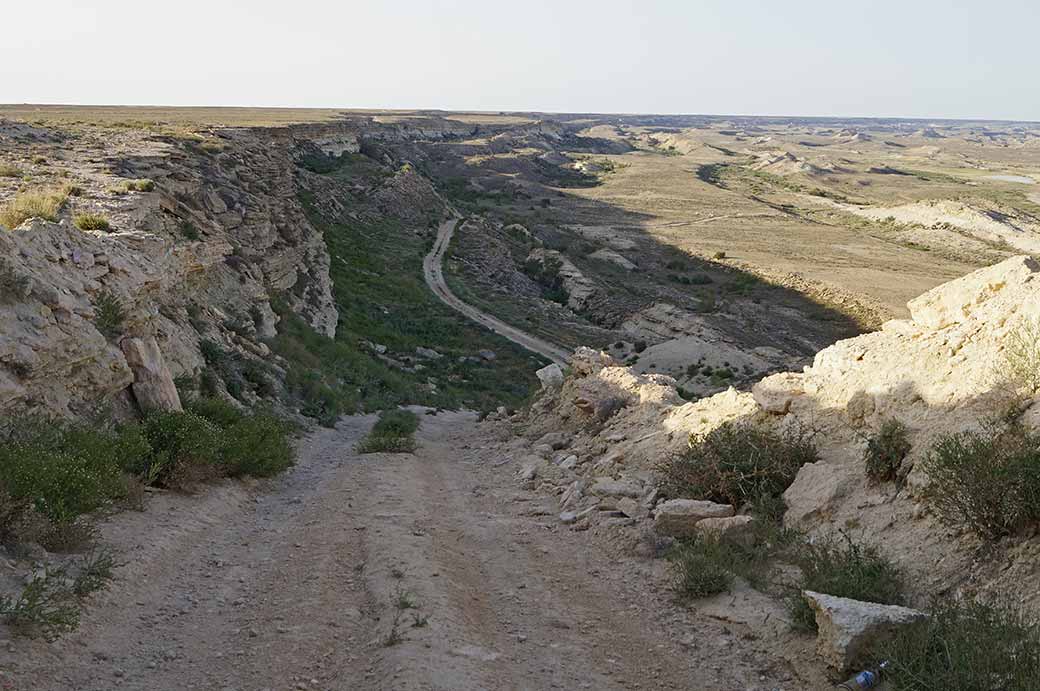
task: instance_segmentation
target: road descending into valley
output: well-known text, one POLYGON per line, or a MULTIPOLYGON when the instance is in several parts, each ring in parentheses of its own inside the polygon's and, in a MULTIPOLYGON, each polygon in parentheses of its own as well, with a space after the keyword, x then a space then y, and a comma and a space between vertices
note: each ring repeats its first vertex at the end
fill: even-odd
POLYGON ((535 353, 540 355, 562 366, 566 365, 570 354, 566 349, 529 334, 506 323, 461 300, 450 290, 443 276, 443 261, 459 219, 451 219, 441 224, 433 247, 424 259, 424 277, 429 287, 441 301, 470 319, 535 353))
POLYGON ((19 691, 181 690, 314 690, 695 689, 702 691, 804 689, 791 672, 759 643, 715 618, 694 615, 671 605, 668 589, 654 586, 640 570, 661 562, 625 560, 557 521, 555 499, 520 487, 515 475, 516 459, 499 459, 473 413, 422 414, 416 454, 355 454, 355 445, 374 423, 375 415, 343 418, 336 429, 316 429, 300 443, 300 463, 281 477, 260 483, 224 482, 197 495, 162 493, 151 497, 145 514, 127 512, 115 515, 102 526, 102 539, 115 550, 121 563, 110 589, 92 597, 79 630, 52 643, 15 637, 0 647, 0 666, 19 691))

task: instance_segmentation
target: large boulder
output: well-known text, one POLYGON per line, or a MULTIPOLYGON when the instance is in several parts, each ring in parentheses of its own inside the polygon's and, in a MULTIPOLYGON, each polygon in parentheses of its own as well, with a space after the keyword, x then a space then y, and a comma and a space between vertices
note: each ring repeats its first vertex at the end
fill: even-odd
POLYGON ((543 390, 550 391, 555 391, 562 387, 564 379, 562 368, 558 364, 554 363, 537 370, 535 373, 541 384, 543 390))
POLYGON ((659 504, 656 510, 654 518, 654 527, 659 534, 674 537, 686 537, 695 534, 697 530, 696 524, 705 519, 720 518, 726 518, 734 515, 734 508, 730 505, 719 504, 709 501, 685 499, 671 499, 659 504))
POLYGON ((182 411, 182 405, 171 373, 165 362, 163 355, 154 337, 149 336, 144 338, 124 338, 120 345, 134 378, 132 389, 135 399, 143 412, 159 410, 164 411, 182 411))
POLYGON ((860 666, 871 661, 868 656, 871 648, 877 643, 895 634, 900 629, 927 618, 925 613, 905 607, 865 602, 803 590, 802 596, 814 610, 818 630, 817 651, 829 666, 841 672, 860 666))

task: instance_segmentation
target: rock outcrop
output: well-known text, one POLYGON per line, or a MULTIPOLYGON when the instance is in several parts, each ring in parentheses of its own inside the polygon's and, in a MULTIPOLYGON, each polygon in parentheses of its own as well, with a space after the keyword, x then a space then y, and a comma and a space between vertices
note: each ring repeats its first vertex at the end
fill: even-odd
POLYGON ((808 591, 804 591, 803 596, 813 609, 818 629, 817 648, 820 655, 832 669, 842 672, 873 662, 868 657, 871 647, 892 636, 902 628, 912 625, 927 618, 923 612, 904 607, 865 602, 808 591))
MULTIPOLYGON (((1006 553, 1006 559, 977 564, 972 540, 946 528, 929 515, 923 491, 929 481, 919 463, 939 436, 978 428, 1006 405, 1008 389, 997 376, 1007 342, 1015 333, 1040 323, 1040 264, 1030 257, 1015 257, 938 287, 910 302, 911 319, 888 321, 876 332, 841 341, 817 353, 810 366, 765 377, 745 393, 732 389, 690 403, 677 396, 675 379, 618 365, 607 354, 583 348, 572 357, 571 372, 560 388, 537 400, 527 420, 530 438, 563 428, 574 435, 569 447, 558 452, 583 459, 577 466, 557 470, 556 485, 567 489, 568 509, 576 513, 596 504, 601 510, 586 514, 583 521, 608 520, 617 502, 603 502, 603 494, 584 489, 637 477, 646 489, 635 501, 648 502, 666 534, 685 533, 699 525, 701 518, 671 519, 670 504, 652 490, 662 483, 655 470, 663 460, 687 447, 691 436, 705 434, 730 421, 787 430, 811 431, 820 459, 801 468, 785 495, 785 524, 813 534, 849 529, 857 540, 872 543, 906 572, 916 602, 925 603, 930 593, 961 588, 973 595, 995 590, 1014 593, 1026 607, 1040 612, 1040 594, 1024 585, 1021 575, 1026 572, 1034 540, 1006 553), (900 468, 898 483, 874 484, 866 477, 863 454, 866 439, 892 418, 905 424, 912 449, 900 468), (599 401, 623 401, 606 416, 591 414, 599 401)), ((1034 401, 1022 419, 1027 425, 1040 418, 1040 402, 1034 401)))

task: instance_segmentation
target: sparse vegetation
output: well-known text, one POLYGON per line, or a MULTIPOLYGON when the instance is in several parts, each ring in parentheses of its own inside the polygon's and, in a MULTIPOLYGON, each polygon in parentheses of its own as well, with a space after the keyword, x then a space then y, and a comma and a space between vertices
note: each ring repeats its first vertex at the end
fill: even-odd
POLYGON ((884 422, 876 434, 868 438, 864 456, 865 467, 868 478, 875 482, 886 482, 893 481, 897 478, 900 465, 911 449, 907 428, 900 421, 893 419, 889 419, 884 422))
POLYGON ((182 220, 178 225, 178 230, 184 238, 190 241, 198 241, 200 238, 200 234, 196 226, 191 222, 187 220, 182 220))
POLYGON ((381 413, 377 421, 367 436, 358 444, 358 453, 375 453, 379 452, 396 453, 409 453, 415 450, 416 446, 413 433, 419 428, 419 419, 413 412, 405 410, 389 410, 381 413))
POLYGON ((1015 423, 991 423, 978 430, 944 436, 937 441, 922 466, 930 482, 926 490, 929 503, 940 520, 950 526, 967 529, 984 538, 994 539, 1011 534, 1026 525, 1040 521, 1040 437, 1015 423))
POLYGON ((944 597, 935 601, 928 619, 898 632, 895 637, 875 646, 874 658, 890 662, 885 675, 887 685, 895 691, 930 691, 934 689, 1029 691, 1036 689, 1037 672, 1040 668, 1040 623, 1028 618, 1017 605, 1003 604, 994 606, 972 601, 955 601, 944 597))
POLYGON ((1024 398, 1030 397, 1040 389, 1040 320, 1026 319, 1008 333, 1003 342, 1004 347, 995 369, 997 385, 1006 390, 1012 395, 1024 398))
POLYGON ((74 223, 80 230, 94 230, 107 231, 111 229, 110 223, 104 215, 96 213, 81 213, 74 216, 74 223))
POLYGON ((109 338, 113 338, 121 334, 126 317, 126 312, 122 300, 110 291, 100 291, 95 300, 95 306, 94 325, 102 334, 109 338))
POLYGON ((728 591, 732 584, 733 575, 727 567, 732 560, 732 551, 717 539, 700 538, 680 544, 668 556, 673 577, 673 588, 679 598, 685 600, 701 598, 728 591))
POLYGON ((53 641, 64 633, 75 630, 79 623, 80 615, 80 605, 69 588, 65 584, 65 573, 61 570, 47 570, 40 574, 36 574, 17 597, 0 596, 0 618, 17 632, 30 637, 40 636, 53 641))
POLYGON ((22 177, 24 171, 12 164, 0 163, 0 177, 11 177, 13 178, 22 177))
POLYGON ((809 434, 803 430, 778 432, 748 424, 729 422, 702 436, 691 437, 689 448, 659 466, 668 492, 673 496, 720 501, 738 506, 781 495, 791 483, 801 466, 817 460, 816 448, 809 434))
POLYGON ((125 183, 125 187, 126 191, 150 192, 155 189, 155 182, 149 179, 138 179, 136 180, 131 180, 125 183))
POLYGON ((859 545, 843 532, 840 539, 826 539, 813 542, 803 542, 793 555, 794 562, 801 569, 801 577, 786 599, 793 628, 805 631, 814 631, 816 627, 814 611, 801 595, 802 590, 807 590, 864 601, 885 604, 905 604, 904 584, 903 577, 897 567, 874 547, 859 545))
POLYGON ((9 228, 15 228, 29 218, 40 218, 53 222, 58 220, 58 216, 69 195, 68 190, 63 188, 56 189, 29 191, 20 193, 0 207, 0 224, 9 228))

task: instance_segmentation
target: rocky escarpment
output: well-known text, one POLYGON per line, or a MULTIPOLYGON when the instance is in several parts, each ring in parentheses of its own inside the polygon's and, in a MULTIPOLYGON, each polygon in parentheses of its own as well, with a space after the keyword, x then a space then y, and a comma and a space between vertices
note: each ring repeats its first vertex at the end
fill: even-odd
MULTIPOLYGON (((1028 257, 1016 257, 939 287, 908 303, 912 319, 888 321, 880 331, 842 341, 821 351, 804 371, 775 374, 758 382, 750 392, 727 391, 689 404, 679 397, 672 377, 638 372, 619 365, 605 353, 584 349, 575 352, 571 376, 545 393, 524 422, 528 439, 509 442, 512 453, 528 454, 521 474, 528 482, 557 494, 566 524, 636 526, 661 507, 656 464, 687 447, 691 435, 705 434, 729 421, 811 432, 821 460, 803 466, 785 496, 787 525, 813 533, 843 529, 856 538, 875 544, 909 574, 918 604, 934 593, 997 591, 1034 610, 1040 609, 1040 595, 1029 578, 1040 558, 1040 541, 1025 534, 1009 539, 982 558, 978 539, 944 526, 932 515, 923 494, 929 482, 919 463, 940 435, 978 428, 1006 406, 1008 390, 995 373, 1013 333, 1040 320, 1040 264, 1028 257), (907 427, 912 448, 899 470, 900 482, 872 483, 865 475, 863 453, 868 437, 893 418, 907 427)), ((1033 398, 1021 419, 1035 428, 1040 402, 1033 398)))
MULTIPOLYGON (((278 318, 271 304, 275 298, 321 333, 334 336, 338 320, 329 273, 329 258, 322 235, 311 225, 297 197, 300 151, 315 150, 335 155, 358 150, 357 134, 343 125, 276 129, 223 129, 186 139, 137 131, 86 130, 56 133, 52 139, 36 139, 32 150, 50 161, 33 188, 64 184, 71 193, 55 223, 33 218, 0 234, 0 410, 82 414, 107 403, 170 405, 173 377, 197 378, 208 363, 203 351, 208 343, 210 361, 218 355, 266 363, 276 375, 278 366, 262 341, 273 336, 278 318), (85 212, 106 218, 106 230, 80 230, 72 220, 85 212), (150 391, 140 380, 149 378, 160 391, 150 391)), ((11 157, 26 154, 25 141, 0 141, 0 154, 11 157)), ((3 193, 12 196, 20 191, 8 182, 3 193)))

